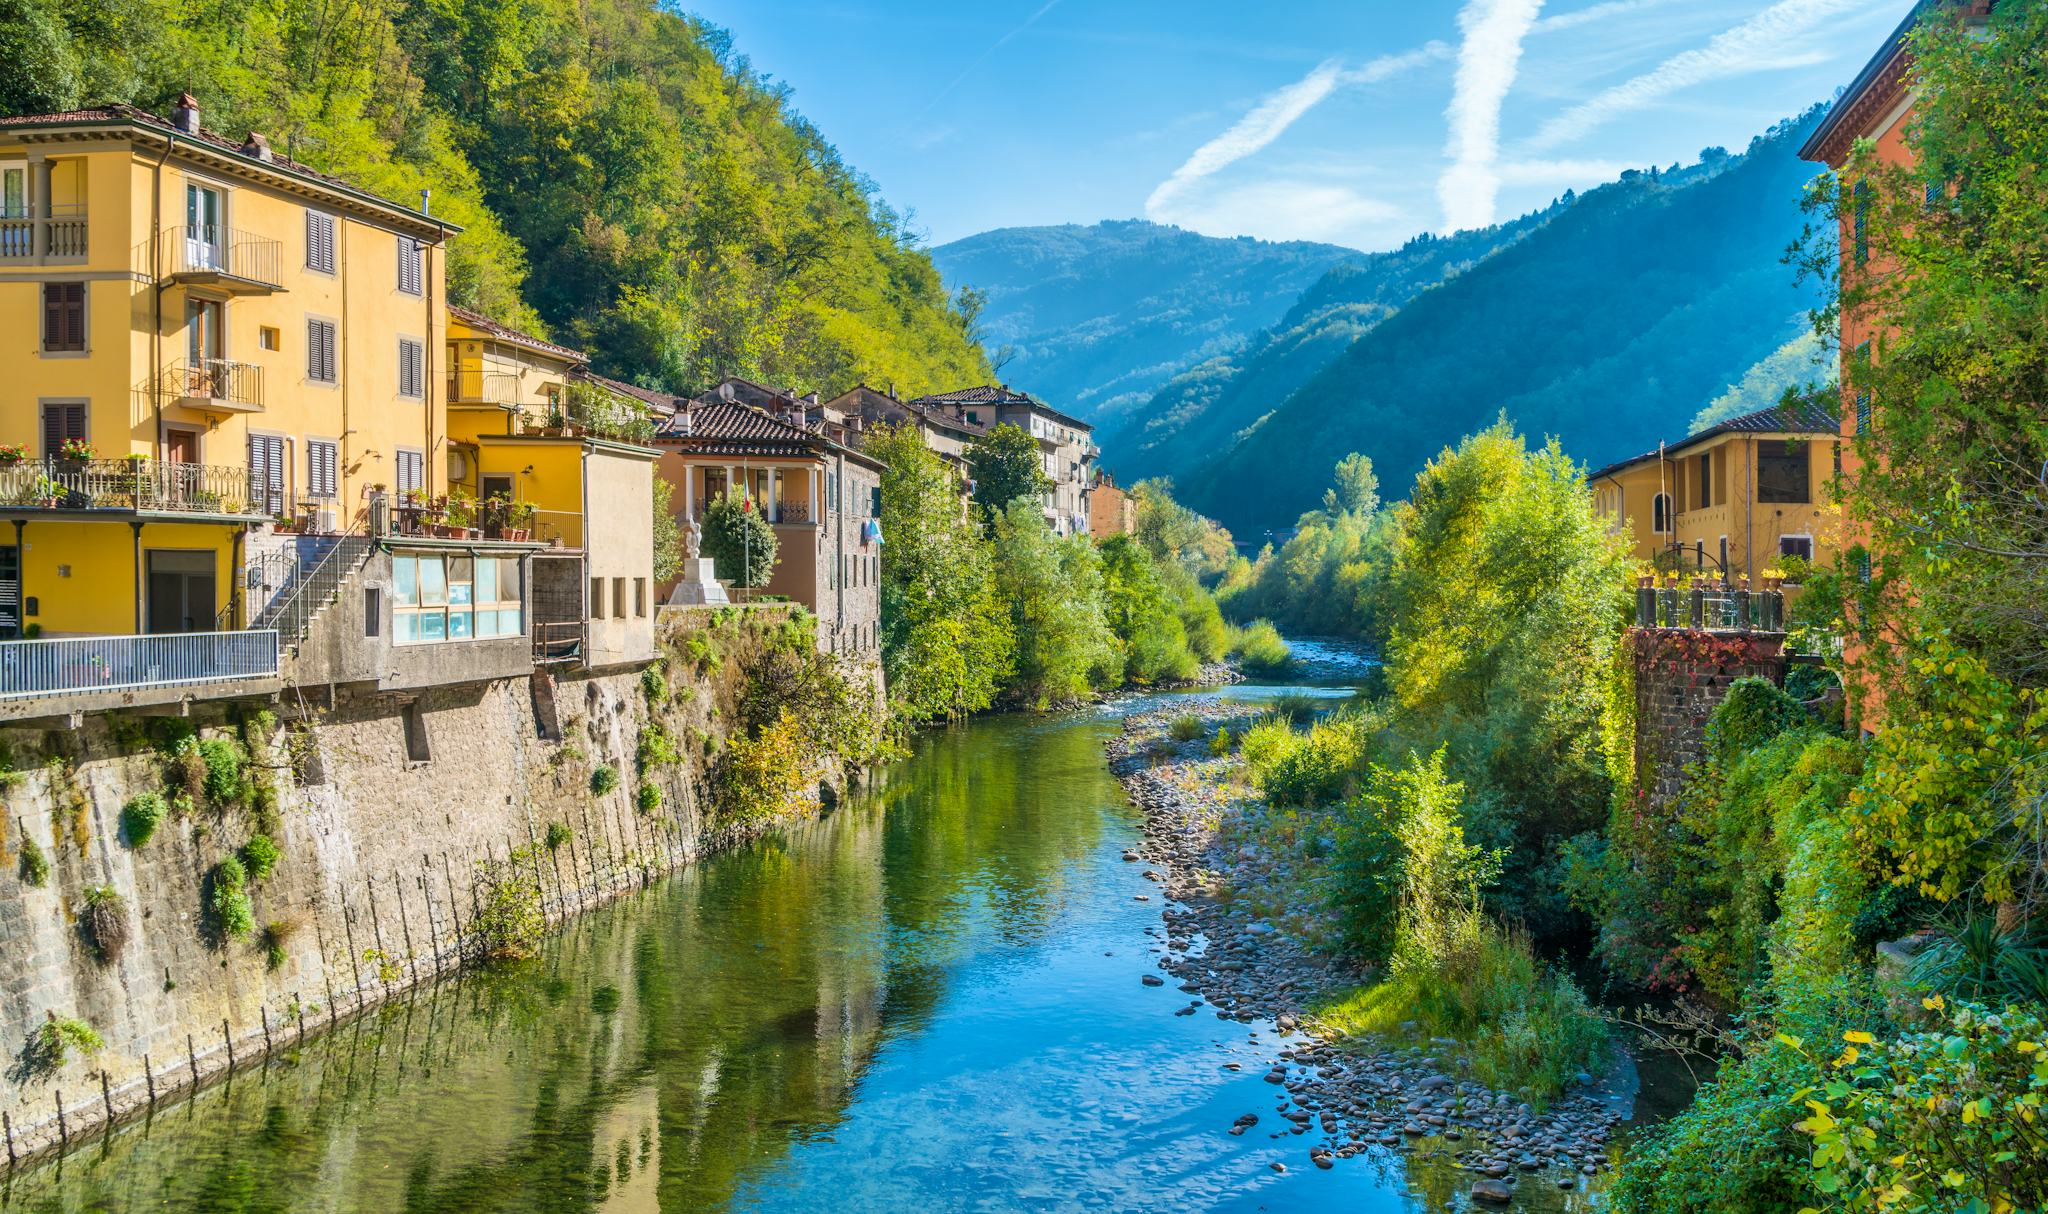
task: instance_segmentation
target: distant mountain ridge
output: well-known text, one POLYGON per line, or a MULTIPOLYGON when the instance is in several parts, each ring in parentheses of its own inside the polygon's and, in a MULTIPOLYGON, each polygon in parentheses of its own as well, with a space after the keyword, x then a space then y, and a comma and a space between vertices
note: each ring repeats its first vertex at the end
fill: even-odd
POLYGON ((1237 349, 1253 334, 1276 322, 1331 267, 1362 255, 1354 250, 1327 244, 1213 237, 1139 219, 1092 224, 996 229, 933 248, 930 253, 948 288, 973 287, 987 293, 979 327, 989 350, 1013 349, 1002 377, 1048 402, 1098 424, 1148 400, 1175 375, 1200 361, 1237 349))
POLYGON ((1390 496, 1405 494, 1409 480, 1440 449, 1504 413, 1536 442, 1554 434, 1574 457, 1596 465, 1654 447, 1658 439, 1683 433, 1696 413, 1795 337, 1816 294, 1782 260, 1802 225, 1801 192, 1816 170, 1795 156, 1818 111, 1776 125, 1737 156, 1710 148, 1699 164, 1673 171, 1636 172, 1498 228, 1412 243, 1403 250, 1332 269, 1275 328, 1245 344, 1244 351, 1194 369, 1107 429, 1103 461, 1126 476, 1169 475, 1183 501, 1247 537, 1286 526, 1319 499, 1336 461, 1351 450, 1370 455, 1390 496))

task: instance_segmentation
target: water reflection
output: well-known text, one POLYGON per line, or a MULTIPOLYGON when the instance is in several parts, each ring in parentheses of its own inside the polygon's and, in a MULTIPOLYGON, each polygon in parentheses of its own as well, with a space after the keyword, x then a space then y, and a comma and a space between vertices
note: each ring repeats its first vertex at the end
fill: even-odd
MULTIPOLYGON (((0 1205, 10 1211, 312 1211, 1125 1210, 1450 1209, 1459 1174, 1424 1169, 1411 1179, 1391 1154, 1314 1171, 1304 1138, 1222 1132, 1245 1110, 1273 1124, 1274 1091, 1257 1078, 1272 1055, 1271 1029, 1172 1013, 1188 996, 1139 984, 1159 932, 1157 890, 1120 857, 1136 827, 1101 758, 1104 718, 1080 715, 1054 720, 989 720, 931 735, 882 791, 816 823, 711 861, 576 923, 533 964, 453 981, 6 1185, 0 1205)), ((1553 1192, 1534 1208, 1563 1209, 1553 1192)))

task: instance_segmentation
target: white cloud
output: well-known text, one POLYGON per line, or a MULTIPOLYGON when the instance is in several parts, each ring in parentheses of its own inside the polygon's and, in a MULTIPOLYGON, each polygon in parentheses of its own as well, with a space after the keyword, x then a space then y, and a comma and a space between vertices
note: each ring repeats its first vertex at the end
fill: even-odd
POLYGON ((1531 148, 1550 149, 1582 137, 1617 117, 1649 106, 1674 93, 1704 82, 1763 71, 1811 65, 1831 57, 1828 51, 1798 45, 1796 38, 1827 17, 1870 6, 1874 0, 1779 0, 1756 16, 1711 38, 1705 45, 1674 55, 1650 71, 1611 88, 1547 121, 1530 141, 1531 148))
POLYGON ((1381 57, 1354 69, 1346 69, 1337 58, 1325 61, 1300 80, 1269 93, 1232 126, 1197 149, 1176 171, 1154 189, 1145 205, 1148 216, 1167 222, 1183 222, 1174 216, 1181 211, 1180 201, 1191 186, 1270 145, 1306 114, 1341 86, 1381 81, 1446 56, 1449 50, 1441 43, 1434 42, 1404 54, 1381 57))
POLYGON ((1537 22, 1529 32, 1536 34, 1557 32, 1583 25, 1648 9, 1665 7, 1675 0, 1609 0, 1580 10, 1548 16, 1537 22))
POLYGON ((1169 221, 1189 229, 1219 236, 1253 235, 1268 240, 1311 240, 1365 247, 1379 242, 1389 234, 1383 229, 1409 230, 1405 211, 1397 205, 1364 195, 1346 185, 1328 182, 1281 179, 1262 179, 1240 185, 1209 190, 1176 206, 1169 221))
POLYGON ((1604 182, 1613 179, 1630 166, 1621 162, 1592 159, 1520 159, 1500 162, 1495 167, 1495 173, 1503 184, 1528 185, 1585 182, 1604 182))
POLYGON ((1536 22, 1544 0, 1469 0, 1458 15, 1463 38, 1459 51, 1454 95, 1445 115, 1450 128, 1447 153, 1454 161, 1438 180, 1438 191, 1445 231, 1486 226, 1493 221, 1499 182, 1493 166, 1498 154, 1501 107, 1517 73, 1523 40, 1536 22))

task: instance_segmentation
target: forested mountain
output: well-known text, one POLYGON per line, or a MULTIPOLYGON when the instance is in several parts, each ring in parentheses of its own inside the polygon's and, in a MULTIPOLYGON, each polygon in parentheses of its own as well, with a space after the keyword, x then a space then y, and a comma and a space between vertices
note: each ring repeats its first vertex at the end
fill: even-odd
POLYGON ((1009 348, 1002 378, 1097 424, 1147 400, 1175 374, 1202 360, 1236 349, 1252 334, 1273 322, 1330 267, 1359 254, 1335 245, 1216 237, 1137 220, 1093 224, 996 229, 937 247, 932 254, 947 284, 983 295, 978 325, 990 350, 1009 348))
POLYGON ((1461 272, 1494 250, 1526 234, 1565 204, 1503 224, 1441 237, 1424 234, 1391 252, 1356 256, 1333 267, 1296 300, 1281 320, 1237 349, 1208 359, 1176 375, 1148 402, 1117 415, 1101 438, 1114 468, 1128 481, 1190 467, 1228 445, 1237 434, 1314 376, 1380 320, 1396 311, 1419 291, 1461 272))
POLYGON ((432 187, 435 212, 468 228, 449 250, 451 298, 591 351, 600 370, 650 386, 697 390, 730 373, 833 393, 863 378, 916 392, 987 380, 990 368, 928 258, 860 174, 732 49, 726 34, 655 0, 248 0, 227 6, 167 0, 18 0, 0 7, 0 113, 35 112, 122 101, 164 113, 181 90, 197 95, 208 126, 235 135, 254 129, 299 160, 405 202, 432 187))
POLYGON ((1284 362, 1271 380, 1245 378, 1227 385, 1245 429, 1239 435, 1163 446, 1171 458, 1140 462, 1139 470, 1173 476, 1183 500, 1244 535, 1287 525, 1316 502, 1336 460, 1350 450, 1371 455, 1386 486, 1404 486, 1430 457, 1503 413, 1531 436, 1556 435, 1575 458, 1597 464, 1640 452, 1683 432, 1700 409, 1797 335, 1814 294, 1781 259, 1800 230, 1802 185, 1816 172, 1795 153, 1818 111, 1759 135, 1740 156, 1710 149, 1699 164, 1675 171, 1638 172, 1570 199, 1539 223, 1372 326, 1303 384, 1300 365, 1284 362))

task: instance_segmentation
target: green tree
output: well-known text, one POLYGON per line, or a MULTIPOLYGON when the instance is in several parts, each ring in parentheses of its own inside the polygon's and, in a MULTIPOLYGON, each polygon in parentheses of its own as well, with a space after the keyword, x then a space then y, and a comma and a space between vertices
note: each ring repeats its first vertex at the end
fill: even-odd
POLYGON ((1115 686, 1125 665, 1115 634, 1104 616, 1102 562, 1087 537, 1056 537, 1047 526, 1035 500, 1017 499, 996 520, 994 542, 998 591, 1008 604, 1017 640, 1015 676, 1009 690, 1013 698, 1029 707, 1042 708, 1082 700, 1096 689, 1115 686))
POLYGON ((1044 470, 1038 440, 1013 423, 1001 423, 969 444, 966 452, 969 474, 974 483, 973 497, 986 525, 993 527, 1016 499, 1028 498, 1035 509, 1039 508, 1042 494, 1053 488, 1053 482, 1044 470))
POLYGON ((1104 615, 1121 646, 1124 657, 1122 676, 1127 681, 1141 683, 1191 679, 1200 665, 1189 647, 1187 635, 1176 602, 1145 548, 1131 537, 1117 533, 1100 544, 1104 615))
POLYGON ((862 446, 886 464, 881 480, 883 534, 881 593, 883 660, 892 712, 909 723, 962 716, 989 707, 1011 674, 1016 644, 1011 617, 997 590, 992 545, 966 517, 964 488, 951 467, 926 445, 914 426, 884 428, 869 435, 862 446))
POLYGON ((731 586, 754 588, 767 584, 776 561, 778 541, 773 528, 755 505, 738 488, 731 488, 706 506, 702 528, 702 553, 714 560, 717 577, 731 586))
POLYGON ((662 476, 657 475, 652 478, 653 578, 657 584, 680 576, 684 557, 679 527, 672 509, 672 484, 662 476))

